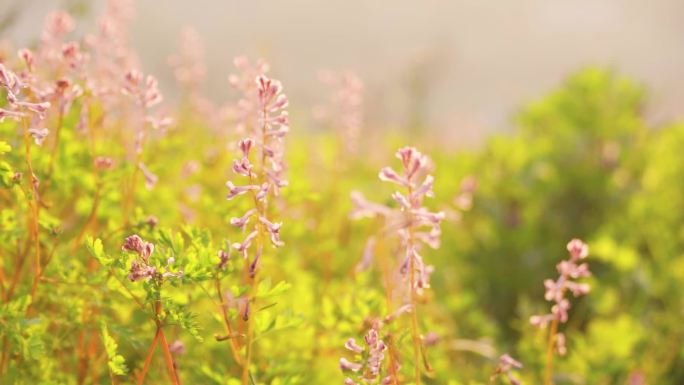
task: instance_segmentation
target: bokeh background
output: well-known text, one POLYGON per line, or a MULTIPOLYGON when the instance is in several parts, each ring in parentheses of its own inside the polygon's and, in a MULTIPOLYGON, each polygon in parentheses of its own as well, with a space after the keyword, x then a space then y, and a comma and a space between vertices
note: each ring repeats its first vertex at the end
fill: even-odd
MULTIPOLYGON (((231 169, 240 135, 239 119, 224 119, 219 108, 202 109, 176 79, 167 59, 179 50, 182 28, 193 27, 203 41, 207 73, 201 92, 220 106, 234 107, 239 97, 228 82, 234 56, 264 57, 271 65, 269 76, 282 80, 290 102, 291 129, 287 137, 288 187, 273 208, 282 220, 285 246, 263 260, 265 276, 288 287, 275 306, 258 313, 266 326, 254 361, 259 384, 332 384, 344 381, 338 363, 350 335, 361 341, 372 318, 385 316, 403 299, 386 300, 381 283, 391 264, 357 271, 369 236, 378 235, 376 266, 402 257, 397 240, 386 234, 381 220, 352 221, 350 192, 359 190, 373 201, 397 207, 390 197, 394 187, 377 180, 380 167, 398 164, 393 155, 399 146, 415 145, 434 161, 435 197, 425 204, 446 213, 440 249, 424 251, 426 261, 435 266, 431 287, 419 306, 421 329, 430 336, 426 356, 434 370, 425 372, 425 384, 484 385, 504 352, 525 362, 518 374, 525 384, 542 384, 546 349, 546 331, 530 327, 529 316, 550 310, 544 296, 543 279, 554 277, 568 240, 579 236, 590 245, 591 294, 572 299, 571 320, 560 329, 568 336, 568 354, 556 360, 554 380, 557 385, 681 385, 684 379, 684 194, 684 123, 684 1, 419 1, 303 0, 281 1, 140 0, 128 35, 142 71, 158 78, 165 99, 161 108, 175 120, 168 130, 154 130, 141 158, 158 183, 148 189, 134 188, 139 165, 131 156, 139 116, 129 113, 130 97, 117 94, 123 108, 101 102, 103 120, 92 118, 93 149, 78 126, 87 101, 77 100, 63 122, 50 112, 48 142, 54 156, 35 145, 31 153, 50 204, 40 214, 47 217, 40 240, 51 245, 55 257, 45 267, 32 318, 17 310, 12 319, 16 340, 4 354, 13 383, 67 384, 112 383, 105 370, 99 323, 107 324, 130 371, 116 379, 131 382, 142 367, 153 326, 111 277, 118 277, 142 298, 146 291, 127 280, 129 266, 119 253, 124 237, 136 232, 157 245, 158 260, 175 247, 170 237, 187 241, 176 266, 188 267, 186 279, 169 291, 170 302, 198 324, 166 326, 187 350, 177 357, 184 383, 234 385, 240 369, 213 336, 223 331, 214 298, 207 296, 199 273, 215 270, 217 249, 245 235, 228 225, 231 218, 246 211, 250 202, 226 200, 225 180, 237 180, 231 169), (361 140, 340 141, 350 131, 341 120, 321 123, 312 118, 315 107, 330 100, 332 90, 319 82, 319 70, 353 70, 364 82, 361 140), (85 235, 102 239, 101 255, 90 255, 83 240, 85 235), (111 157, 114 167, 107 171, 92 170, 97 155, 111 157), (84 338, 92 342, 92 353, 79 354, 84 338), (118 262, 117 271, 101 261, 118 262)), ((27 198, 13 172, 26 172, 19 126, 8 118, 0 126, 4 154, 1 178, 0 252, 17 258, 0 260, 5 275, 18 271, 17 295, 31 293, 32 271, 13 245, 27 242, 27 198)), ((46 14, 61 7, 76 17, 75 41, 95 29, 96 18, 104 12, 105 1, 4 0, 0 2, 0 41, 0 57, 15 68, 23 68, 15 54, 16 47, 37 47, 46 14)), ((406 318, 393 325, 407 380, 413 368, 406 318)), ((230 314, 237 320, 241 277, 226 273, 235 300, 230 314)), ((147 384, 167 383, 161 359, 151 370, 147 384)), ((50 68, 40 68, 41 76, 50 76, 50 68)), ((120 77, 111 77, 116 90, 120 77)))
MULTIPOLYGON (((144 70, 159 76, 166 97, 172 97, 177 89, 166 58, 177 50, 181 28, 189 25, 198 31, 206 46, 207 77, 213 80, 204 86, 207 94, 218 101, 228 96, 227 74, 232 68, 232 58, 240 54, 266 58, 287 87, 289 95, 295 105, 312 105, 321 95, 316 73, 322 69, 353 70, 363 78, 367 91, 367 119, 375 125, 381 124, 397 130, 416 123, 437 131, 457 146, 477 144, 490 133, 510 129, 510 116, 515 110, 559 83, 569 73, 587 65, 610 67, 645 84, 650 95, 645 116, 655 123, 681 116, 684 91, 684 3, 678 0, 636 1, 611 0, 547 1, 523 0, 500 2, 431 0, 427 1, 300 0, 286 1, 195 0, 191 1, 146 0, 136 2, 137 16, 130 31, 131 43, 138 53, 144 70)), ((1 35, 18 45, 31 43, 48 12, 58 8, 70 9, 80 15, 79 30, 92 30, 95 18, 104 8, 105 1, 2 0, 0 8, 5 20, 1 35)))

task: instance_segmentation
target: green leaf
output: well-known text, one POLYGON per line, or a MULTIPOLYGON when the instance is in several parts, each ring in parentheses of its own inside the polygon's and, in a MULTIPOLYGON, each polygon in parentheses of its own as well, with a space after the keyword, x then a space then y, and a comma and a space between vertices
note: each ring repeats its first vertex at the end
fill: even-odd
POLYGON ((118 346, 115 340, 109 334, 107 326, 103 323, 101 327, 101 330, 103 342, 108 358, 108 365, 112 373, 118 375, 124 375, 127 373, 128 369, 125 363, 125 359, 117 353, 118 346))
POLYGON ((284 281, 279 281, 276 285, 272 287, 270 278, 266 278, 265 280, 261 281, 258 288, 256 298, 265 298, 277 296, 285 292, 291 288, 291 284, 284 281))
POLYGON ((4 141, 0 141, 0 155, 1 155, 10 151, 11 151, 12 147, 7 143, 4 141))
POLYGON ((190 333, 197 341, 201 342, 203 341, 198 324, 196 320, 196 315, 188 311, 188 310, 181 306, 169 301, 165 301, 164 306, 169 318, 176 324, 190 333))
POLYGON ((86 247, 91 255, 99 261, 102 265, 106 266, 110 266, 112 262, 111 258, 108 258, 105 253, 102 242, 99 238, 94 239, 89 236, 86 239, 86 247))

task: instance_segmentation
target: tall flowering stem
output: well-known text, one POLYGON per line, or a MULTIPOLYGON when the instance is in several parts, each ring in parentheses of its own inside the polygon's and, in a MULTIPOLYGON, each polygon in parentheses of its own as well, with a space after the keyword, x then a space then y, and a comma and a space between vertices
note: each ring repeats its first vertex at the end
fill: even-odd
POLYGON ((424 197, 433 197, 434 176, 428 174, 431 163, 428 157, 411 147, 404 147, 397 151, 396 156, 402 163, 402 171, 398 172, 390 167, 383 168, 378 175, 380 180, 393 183, 401 187, 405 192, 398 191, 391 195, 399 206, 399 210, 366 201, 359 193, 353 193, 352 197, 355 207, 351 217, 376 216, 384 217, 389 230, 396 231, 401 241, 403 252, 403 259, 398 270, 405 283, 407 305, 411 308, 411 330, 414 354, 415 381, 417 385, 421 384, 421 361, 422 341, 419 329, 417 309, 418 299, 430 285, 430 275, 434 268, 425 264, 419 252, 423 244, 435 248, 439 248, 441 232, 440 224, 445 216, 443 212, 431 212, 423 206, 424 197))
POLYGON ((550 325, 548 334, 544 380, 544 385, 552 385, 553 361, 555 354, 564 355, 566 351, 564 334, 558 331, 559 324, 568 322, 568 311, 571 307, 566 295, 569 291, 575 298, 589 293, 590 289, 589 284, 576 282, 576 279, 587 277, 591 275, 588 264, 579 262, 588 256, 588 247, 582 240, 574 239, 567 244, 567 249, 570 255, 568 259, 562 261, 556 266, 559 276, 556 280, 548 279, 544 281, 546 300, 554 303, 549 314, 530 316, 530 322, 534 327, 545 328, 550 325))
POLYGON ((282 178, 285 169, 284 154, 284 138, 289 129, 287 111, 288 99, 282 92, 282 87, 280 82, 261 75, 256 77, 258 109, 258 125, 249 136, 239 141, 238 146, 242 155, 232 163, 234 173, 247 179, 248 185, 235 186, 231 180, 226 183, 229 191, 227 196, 229 200, 241 195, 250 195, 254 205, 241 217, 232 218, 230 223, 248 233, 242 242, 233 244, 232 248, 242 255, 245 261, 244 276, 247 283, 251 288, 250 297, 246 299, 242 317, 246 325, 245 358, 243 363, 242 384, 248 384, 250 375, 249 368, 252 359, 254 334, 253 325, 253 317, 250 313, 250 308, 255 308, 254 304, 258 283, 258 274, 260 260, 263 254, 265 244, 269 241, 275 248, 285 245, 280 239, 281 222, 275 222, 269 215, 269 198, 278 196, 281 188, 286 186, 288 182, 282 178))
POLYGON ((123 76, 121 92, 124 95, 130 96, 140 110, 138 126, 134 139, 134 169, 132 173, 131 179, 123 201, 124 222, 127 226, 135 201, 135 191, 139 172, 142 172, 145 178, 147 188, 151 189, 156 182, 156 176, 150 173, 142 161, 142 157, 145 143, 148 135, 147 128, 148 124, 158 129, 162 125, 168 124, 168 121, 163 121, 148 114, 150 109, 158 104, 162 101, 162 96, 158 88, 158 83, 155 77, 149 75, 145 76, 137 70, 131 69, 123 76))
MULTIPOLYGON (((35 300, 36 291, 41 274, 41 259, 39 233, 39 214, 40 208, 39 181, 34 171, 31 153, 32 141, 40 147, 48 134, 47 128, 37 126, 42 124, 46 113, 52 104, 45 101, 35 102, 29 93, 32 91, 30 85, 0 63, 0 88, 4 89, 8 105, 0 109, 0 121, 7 119, 20 120, 22 124, 25 149, 25 159, 28 175, 30 197, 28 201, 29 211, 29 229, 34 248, 35 258, 34 278, 31 290, 31 297, 35 300)), ((30 54, 24 54, 26 63, 33 63, 30 54)))
POLYGON ((333 90, 328 105, 318 106, 314 111, 314 117, 321 120, 323 119, 330 120, 337 132, 342 152, 354 154, 358 152, 360 135, 364 120, 363 111, 364 89, 364 84, 361 78, 353 72, 349 71, 336 72, 332 71, 322 71, 319 75, 319 81, 333 90))

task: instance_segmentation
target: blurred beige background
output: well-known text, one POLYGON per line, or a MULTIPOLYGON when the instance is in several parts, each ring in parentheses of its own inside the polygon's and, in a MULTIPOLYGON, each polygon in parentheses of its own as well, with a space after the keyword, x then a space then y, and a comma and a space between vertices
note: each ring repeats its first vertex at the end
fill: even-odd
MULTIPOLYGON (((311 107, 322 95, 316 76, 319 69, 351 69, 360 74, 368 84, 368 119, 400 129, 413 121, 436 129, 461 144, 477 143, 487 133, 510 129, 510 114, 519 106, 544 94, 571 72, 589 64, 608 66, 644 82, 650 93, 648 118, 656 123, 682 116, 684 101, 684 0, 637 1, 621 0, 532 1, 360 0, 197 0, 188 1, 142 0, 137 2, 137 16, 131 31, 132 43, 138 50, 144 70, 158 75, 167 94, 173 95, 173 81, 166 58, 177 49, 180 30, 185 25, 193 26, 205 40, 209 81, 205 92, 221 101, 228 96, 227 74, 232 70, 232 58, 241 53, 268 58, 273 68, 272 74, 282 80, 295 108, 300 106, 311 107)), ((0 0, 0 11, 6 14, 13 4, 24 4, 15 24, 2 33, 18 45, 27 44, 38 35, 44 17, 52 8, 73 7, 82 11, 83 29, 92 28, 94 17, 103 9, 104 0, 92 1, 0 0)))

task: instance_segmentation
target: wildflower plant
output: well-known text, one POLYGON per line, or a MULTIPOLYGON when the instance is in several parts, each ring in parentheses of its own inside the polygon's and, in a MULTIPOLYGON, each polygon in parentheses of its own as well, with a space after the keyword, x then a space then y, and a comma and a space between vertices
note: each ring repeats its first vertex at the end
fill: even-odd
POLYGON ((255 79, 257 87, 258 124, 248 136, 237 142, 241 157, 233 161, 232 169, 235 174, 246 179, 247 184, 237 186, 231 181, 225 182, 228 189, 227 199, 231 200, 238 196, 249 195, 253 203, 252 207, 240 217, 235 217, 230 220, 231 225, 240 228, 246 235, 241 242, 235 242, 231 246, 245 261, 243 277, 251 289, 246 295, 241 316, 245 324, 245 337, 244 345, 246 349, 243 365, 242 382, 247 385, 250 375, 250 365, 252 358, 254 332, 253 319, 258 283, 258 270, 268 241, 273 247, 279 248, 285 244, 280 238, 281 222, 275 222, 269 209, 269 203, 279 195, 280 189, 286 186, 287 182, 284 178, 285 165, 283 140, 289 130, 288 115, 285 109, 288 104, 287 97, 282 92, 282 86, 280 82, 261 75, 255 79))
POLYGON ((554 303, 549 314, 530 316, 530 322, 533 326, 545 329, 550 325, 548 332, 546 359, 544 375, 544 381, 546 385, 552 384, 553 358, 555 353, 562 356, 566 354, 565 334, 558 330, 560 325, 568 322, 568 311, 571 306, 566 294, 570 293, 575 297, 587 295, 591 287, 586 283, 576 282, 577 279, 589 277, 591 275, 588 264, 579 262, 588 256, 588 246, 582 241, 578 239, 573 239, 566 245, 569 253, 569 258, 560 262, 556 267, 559 275, 556 280, 548 279, 544 281, 545 292, 544 299, 554 303))
MULTIPOLYGON (((399 311, 399 313, 409 312, 411 316, 411 332, 413 347, 414 380, 416 384, 421 384, 421 366, 424 356, 422 339, 419 329, 417 310, 419 298, 430 285, 430 275, 433 271, 433 267, 425 263, 419 252, 423 244, 438 249, 441 232, 440 223, 444 218, 444 212, 430 212, 423 204, 424 197, 433 197, 434 176, 427 174, 431 165, 428 157, 411 147, 404 147, 397 151, 396 156, 401 162, 402 169, 399 173, 390 167, 381 168, 378 179, 400 186, 404 191, 398 191, 392 194, 392 198, 399 207, 395 209, 367 201, 359 192, 353 192, 352 199, 355 207, 351 214, 353 218, 369 216, 379 216, 384 218, 386 231, 394 232, 399 236, 402 256, 397 270, 403 282, 401 293, 403 303, 400 308, 411 311, 399 311)), ((392 288, 386 287, 387 292, 392 288)), ((389 365, 396 365, 393 361, 389 365)))
POLYGON ((333 89, 327 116, 336 130, 289 132, 288 111, 304 116, 310 105, 290 106, 265 62, 236 58, 237 73, 218 78, 240 95, 236 103, 214 102, 200 93, 201 83, 209 81, 198 36, 186 29, 179 55, 172 56, 168 73, 149 71, 128 42, 134 11, 131 0, 108 0, 92 29, 77 27, 78 19, 61 10, 50 12, 25 47, 0 41, 0 384, 249 384, 294 385, 345 383, 349 385, 489 382, 515 384, 553 381, 556 355, 573 354, 561 363, 563 375, 578 383, 683 384, 681 345, 682 242, 677 233, 684 207, 680 156, 684 132, 679 124, 651 129, 643 115, 644 93, 636 83, 596 68, 572 76, 563 87, 519 115, 521 130, 483 142, 484 149, 460 153, 443 144, 431 154, 440 171, 440 189, 432 204, 433 162, 411 146, 398 150, 399 168, 382 168, 379 177, 398 191, 376 203, 351 190, 377 188, 378 153, 395 137, 363 122, 364 94, 362 81, 349 73, 334 73, 325 81, 333 89), (538 328, 518 328, 514 314, 527 313, 535 283, 524 278, 546 269, 537 257, 557 248, 552 242, 570 231, 593 235, 592 257, 601 261, 601 278, 591 285, 596 297, 588 314, 571 313, 575 298, 589 293, 586 244, 574 239, 568 246, 570 257, 557 265, 558 277, 544 281, 550 312, 529 319, 538 328), (175 76, 184 98, 175 106, 163 100, 157 81, 175 76), (534 334, 546 339, 546 371, 542 367, 534 334), (496 355, 495 345, 515 348, 515 358, 496 355), (350 219, 373 217, 366 227, 351 225, 350 219), (441 213, 427 207, 448 209, 448 222, 441 213), (439 276, 431 280, 432 265, 439 266, 439 276))

